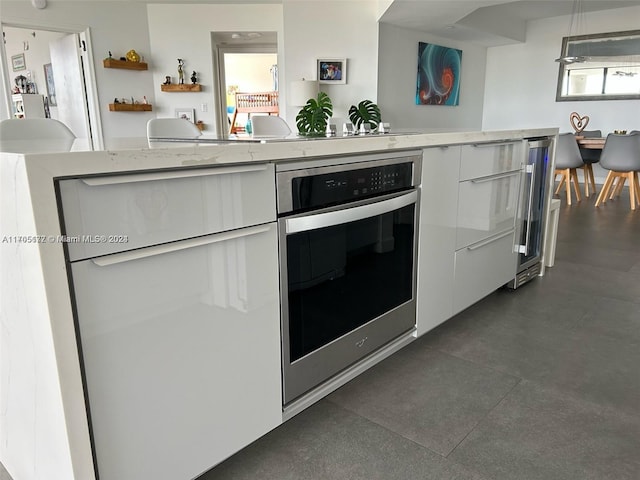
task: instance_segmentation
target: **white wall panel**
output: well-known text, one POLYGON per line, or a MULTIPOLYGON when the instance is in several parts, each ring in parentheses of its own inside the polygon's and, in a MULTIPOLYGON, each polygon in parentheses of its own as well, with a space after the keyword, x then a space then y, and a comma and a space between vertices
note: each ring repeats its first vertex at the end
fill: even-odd
POLYGON ((379 69, 378 74, 378 102, 385 122, 390 122, 392 130, 405 129, 480 129, 482 118, 486 48, 466 43, 436 37, 422 32, 404 29, 388 24, 380 24, 379 69), (462 50, 460 101, 459 106, 415 105, 417 78, 418 42, 432 43, 462 50))

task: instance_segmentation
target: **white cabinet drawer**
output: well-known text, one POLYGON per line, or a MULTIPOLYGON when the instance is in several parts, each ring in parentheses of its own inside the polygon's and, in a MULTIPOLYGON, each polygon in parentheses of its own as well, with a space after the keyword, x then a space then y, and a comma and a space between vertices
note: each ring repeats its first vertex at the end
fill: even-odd
POLYGON ((457 218, 456 250, 514 227, 517 211, 522 171, 516 170, 470 180, 459 183, 459 194, 457 218))
POLYGON ((272 223, 72 263, 72 270, 85 377, 98 470, 101 480, 169 480, 194 478, 280 424, 282 419, 279 303, 276 223, 272 223))
POLYGON ((517 142, 462 145, 461 160, 460 181, 492 175, 500 173, 520 169, 524 161, 522 146, 522 142, 517 142))
POLYGON ((456 231, 456 222, 458 198, 460 146, 453 146, 445 148, 437 147, 425 149, 423 157, 419 233, 417 284, 417 332, 421 335, 432 329, 452 316, 454 277, 454 262, 456 231))
POLYGON ((64 233, 69 237, 68 250, 71 261, 98 256, 191 237, 274 221, 276 216, 275 201, 274 168, 272 164, 259 164, 122 175, 63 180, 58 182, 63 214, 64 233))
POLYGON ((454 314, 466 308, 508 282, 514 278, 516 271, 517 254, 513 252, 514 236, 514 229, 500 234, 457 251, 455 255, 455 271, 454 314))

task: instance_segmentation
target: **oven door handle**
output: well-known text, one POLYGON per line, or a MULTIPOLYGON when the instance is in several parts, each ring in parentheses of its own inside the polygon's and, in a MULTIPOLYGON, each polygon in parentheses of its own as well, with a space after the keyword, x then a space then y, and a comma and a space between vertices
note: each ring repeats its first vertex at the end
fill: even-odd
POLYGON ((415 190, 408 193, 382 201, 365 204, 360 206, 311 215, 285 219, 285 230, 287 234, 291 234, 344 224, 355 221, 391 212, 416 202, 419 194, 415 190))

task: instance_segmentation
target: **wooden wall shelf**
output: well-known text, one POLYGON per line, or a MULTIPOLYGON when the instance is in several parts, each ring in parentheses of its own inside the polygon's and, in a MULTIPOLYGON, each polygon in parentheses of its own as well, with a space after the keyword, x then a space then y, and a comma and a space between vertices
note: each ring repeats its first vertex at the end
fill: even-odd
POLYGON ((113 68, 135 70, 148 70, 148 65, 144 62, 135 62, 118 60, 111 58, 107 58, 103 60, 103 64, 104 68, 113 68))
POLYGON ((130 111, 134 112, 147 111, 152 111, 152 104, 115 104, 111 103, 109 106, 109 111, 130 111))
POLYGON ((162 84, 161 87, 161 91, 170 92, 201 92, 201 84, 170 84, 166 85, 162 84))

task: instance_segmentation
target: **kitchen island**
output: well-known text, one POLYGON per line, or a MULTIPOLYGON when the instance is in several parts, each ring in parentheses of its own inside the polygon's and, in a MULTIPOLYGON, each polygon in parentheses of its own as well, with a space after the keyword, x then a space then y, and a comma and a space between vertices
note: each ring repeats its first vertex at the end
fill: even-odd
MULTIPOLYGON (((71 272, 70 262, 121 253, 124 236, 144 229, 130 224, 131 233, 118 230, 122 225, 113 222, 112 238, 105 238, 91 229, 82 232, 83 226, 101 223, 101 218, 90 213, 108 209, 122 198, 115 193, 100 200, 82 196, 82 187, 144 177, 150 181, 174 175, 186 181, 213 172, 232 175, 235 180, 222 184, 212 200, 220 204, 219 219, 226 232, 264 227, 265 241, 253 251, 252 261, 265 261, 258 270, 277 286, 275 233, 270 225, 276 220, 274 165, 304 159, 315 160, 328 157, 408 150, 424 151, 418 256, 418 322, 413 337, 424 333, 499 286, 490 284, 479 290, 466 287, 456 294, 456 228, 460 218, 458 194, 462 148, 469 145, 516 144, 526 138, 557 136, 556 128, 491 132, 454 132, 395 134, 355 138, 206 145, 164 149, 43 154, 0 154, 1 298, 0 459, 17 478, 27 480, 39 478, 86 480, 96 478, 92 440, 96 437, 88 422, 85 372, 77 329, 77 315, 98 315, 120 306, 97 298, 89 302, 78 301, 83 272, 71 272), (241 224, 223 214, 242 207, 241 224), (71 233, 70 211, 77 214, 79 230, 71 233), (243 175, 258 176, 257 184, 242 184, 243 175), (242 187, 244 193, 238 197, 232 186, 242 187), (245 207, 253 204, 251 220, 245 207)), ((275 293, 268 285, 256 286, 262 299, 257 308, 241 294, 227 295, 226 300, 237 311, 256 311, 270 322, 260 334, 269 337, 269 344, 250 349, 258 358, 223 360, 238 353, 220 346, 220 383, 242 390, 252 381, 237 376, 261 373, 252 371, 251 364, 259 364, 269 376, 267 384, 257 384, 237 411, 219 411, 213 424, 220 427, 202 433, 204 439, 215 437, 215 450, 209 459, 191 458, 192 449, 174 444, 166 463, 192 467, 191 478, 216 464, 284 420, 280 395, 279 313, 275 293), (233 415, 248 411, 253 405, 257 418, 241 421, 233 415), (228 432, 234 424, 238 432, 228 432)), ((140 400, 156 421, 159 430, 147 432, 150 452, 135 452, 160 458, 166 453, 157 449, 157 435, 176 436, 169 426, 185 423, 191 412, 179 412, 179 423, 170 420, 178 414, 148 392, 141 392, 140 400)), ((184 384, 164 386, 189 391, 198 379, 186 378, 184 384)), ((163 293, 149 291, 149 298, 162 305, 163 293)), ((115 466, 103 479, 123 478, 115 466)), ((147 474, 148 478, 180 478, 178 469, 171 477, 147 474)), ((127 420, 127 406, 119 406, 123 416, 113 422, 127 420)), ((159 237, 157 244, 176 242, 175 238, 159 237)), ((197 229, 183 236, 197 239, 202 232, 197 229)), ((508 245, 506 269, 513 256, 512 245, 508 245)), ((206 301, 217 307, 224 301, 212 297, 206 301)), ((231 403, 211 406, 211 410, 227 408, 231 403)), ((142 244, 129 243, 131 249, 143 248, 142 244)), ((114 407, 97 403, 96 410, 114 407)), ((110 461, 102 453, 97 463, 110 461)), ((154 372, 160 380, 168 371, 154 372)), ((210 253, 223 258, 225 250, 210 253)), ((154 279, 136 278, 137 284, 154 279)), ((228 335, 249 334, 240 330, 228 335)), ((181 261, 174 267, 186 269, 181 261)), ((177 352, 165 350, 165 357, 177 352)), ((193 191, 186 186, 185 197, 193 191)), ((186 356, 191 346, 180 353, 186 356)), ((163 346, 157 338, 153 344, 163 346)))

